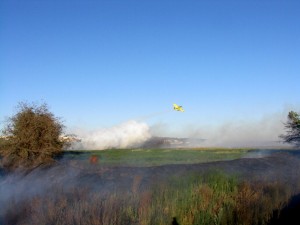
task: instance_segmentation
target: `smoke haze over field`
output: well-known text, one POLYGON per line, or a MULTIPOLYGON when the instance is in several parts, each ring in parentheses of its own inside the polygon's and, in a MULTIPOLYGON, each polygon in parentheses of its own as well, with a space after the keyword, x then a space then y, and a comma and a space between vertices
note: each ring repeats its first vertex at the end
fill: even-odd
POLYGON ((270 146, 283 146, 282 140, 278 136, 286 131, 284 129, 284 124, 286 120, 288 112, 283 112, 281 113, 277 113, 266 115, 260 119, 249 121, 244 121, 228 122, 221 125, 217 127, 213 127, 210 129, 206 129, 198 130, 198 135, 203 135, 207 134, 208 140, 207 144, 212 145, 232 147, 247 147, 270 146))
POLYGON ((73 145, 71 149, 98 150, 113 148, 123 148, 138 147, 144 145, 142 144, 154 137, 185 138, 191 138, 194 146, 187 145, 187 147, 273 147, 278 147, 289 146, 286 144, 282 143, 278 136, 284 133, 284 124, 286 121, 288 111, 287 109, 280 112, 266 115, 259 119, 248 121, 244 120, 230 121, 216 125, 202 124, 185 125, 178 131, 174 131, 173 127, 162 122, 149 125, 145 122, 130 120, 109 128, 102 128, 97 130, 89 131, 82 129, 75 129, 73 131, 82 141, 73 145), (195 142, 198 139, 202 141, 195 142))
POLYGON ((179 137, 198 138, 205 139, 200 145, 210 147, 216 146, 227 147, 259 147, 268 146, 272 147, 281 146, 287 146, 286 144, 282 143, 278 136, 285 132, 284 127, 288 113, 287 109, 280 112, 266 115, 259 119, 249 121, 241 120, 225 122, 217 125, 189 125, 182 127, 182 131, 178 132, 172 132, 170 127, 166 124, 157 124, 151 128, 151 132, 157 136, 166 136, 167 133, 172 136, 179 137))

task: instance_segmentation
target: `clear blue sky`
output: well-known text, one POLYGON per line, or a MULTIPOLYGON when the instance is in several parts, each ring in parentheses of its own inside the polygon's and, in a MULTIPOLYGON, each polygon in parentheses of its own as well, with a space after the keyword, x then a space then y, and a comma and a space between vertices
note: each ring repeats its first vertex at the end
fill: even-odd
POLYGON ((20 101, 37 102, 46 102, 53 113, 58 117, 62 117, 66 126, 84 126, 90 128, 108 127, 129 120, 168 110, 172 112, 152 117, 147 123, 151 124, 162 122, 178 129, 187 124, 217 124, 238 119, 245 120, 254 120, 270 113, 279 111, 287 105, 300 106, 300 1, 278 0, 195 1, 159 0, 108 0, 104 1, 74 0, 28 0, 24 1, 2 0, 0 6, 0 121, 15 113, 15 107, 20 101), (172 103, 183 105, 186 111, 182 113, 172 111, 172 103))

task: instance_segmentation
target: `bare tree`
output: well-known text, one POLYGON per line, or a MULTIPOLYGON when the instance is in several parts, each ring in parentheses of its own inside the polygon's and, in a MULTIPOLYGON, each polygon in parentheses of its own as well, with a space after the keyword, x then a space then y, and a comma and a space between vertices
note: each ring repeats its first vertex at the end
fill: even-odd
POLYGON ((6 126, 2 132, 3 136, 6 140, 1 142, 0 153, 2 157, 2 163, 5 168, 10 169, 14 169, 19 167, 28 168, 33 168, 40 165, 54 162, 53 157, 61 153, 65 143, 59 139, 64 127, 59 119, 54 116, 48 109, 48 107, 45 103, 39 106, 22 102, 18 106, 18 112, 13 116, 8 119, 6 126))
POLYGON ((286 123, 285 122, 286 133, 279 136, 281 138, 285 141, 284 142, 293 144, 296 146, 300 146, 300 115, 297 113, 293 111, 290 111, 288 115, 288 119, 286 123))

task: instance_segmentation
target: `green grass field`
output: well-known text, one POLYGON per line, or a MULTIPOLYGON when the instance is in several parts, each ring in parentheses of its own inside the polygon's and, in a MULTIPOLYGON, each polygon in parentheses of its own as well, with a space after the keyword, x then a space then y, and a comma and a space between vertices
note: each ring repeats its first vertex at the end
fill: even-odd
POLYGON ((98 157, 98 163, 101 163, 101 165, 107 165, 138 166, 154 166, 170 164, 188 164, 208 162, 223 160, 230 160, 239 158, 243 156, 247 153, 249 149, 229 149, 223 148, 215 149, 217 148, 208 149, 197 148, 193 149, 116 149, 96 151, 73 151, 65 152, 64 158, 68 159, 83 160, 89 161, 90 157, 94 156, 98 157))

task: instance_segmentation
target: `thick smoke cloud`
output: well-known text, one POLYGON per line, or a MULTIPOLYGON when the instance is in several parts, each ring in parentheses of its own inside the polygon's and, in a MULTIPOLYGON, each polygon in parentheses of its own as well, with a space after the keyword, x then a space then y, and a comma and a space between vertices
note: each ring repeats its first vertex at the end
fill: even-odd
POLYGON ((148 140, 151 136, 148 125, 142 122, 138 122, 134 120, 131 120, 109 128, 90 131, 86 131, 81 129, 74 132, 82 139, 82 141, 73 145, 71 149, 94 150, 100 150, 114 148, 128 148, 137 146, 148 140))

